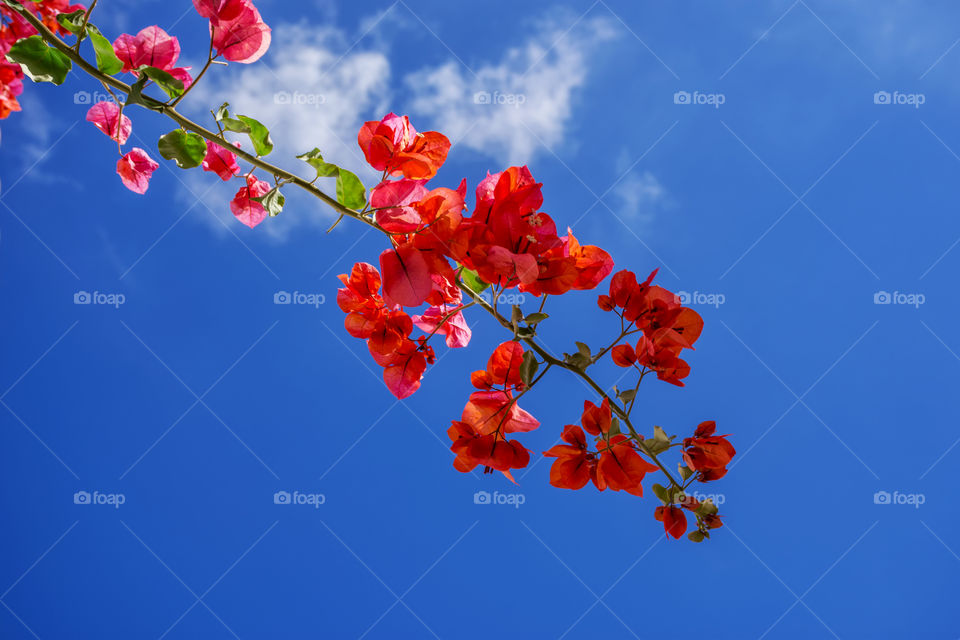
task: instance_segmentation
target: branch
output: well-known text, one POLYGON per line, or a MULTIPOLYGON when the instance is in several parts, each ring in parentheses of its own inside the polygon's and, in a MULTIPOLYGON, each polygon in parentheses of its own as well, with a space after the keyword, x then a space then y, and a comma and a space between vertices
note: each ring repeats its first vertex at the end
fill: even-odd
MULTIPOLYGON (((184 129, 194 133, 231 151, 255 167, 260 168, 318 198, 340 214, 360 221, 388 236, 392 235, 362 213, 346 207, 307 180, 268 162, 255 155, 234 147, 222 134, 215 133, 196 123, 178 112, 173 106, 144 95, 145 108, 160 113, 170 118, 184 129)), ((612 410, 627 427, 640 452, 648 456, 661 470, 675 487, 682 489, 683 485, 676 480, 656 455, 646 449, 642 438, 630 421, 629 411, 609 395, 584 369, 570 364, 553 356, 531 336, 520 338, 549 365, 537 380, 551 367, 566 369, 581 378, 602 398, 608 401, 612 410)), ((5 4, 29 22, 46 42, 65 55, 82 70, 105 85, 130 95, 130 85, 103 73, 53 33, 38 19, 22 6, 7 0, 3 0, 5 4)), ((459 287, 512 334, 514 325, 485 300, 461 282, 457 282, 459 287)))

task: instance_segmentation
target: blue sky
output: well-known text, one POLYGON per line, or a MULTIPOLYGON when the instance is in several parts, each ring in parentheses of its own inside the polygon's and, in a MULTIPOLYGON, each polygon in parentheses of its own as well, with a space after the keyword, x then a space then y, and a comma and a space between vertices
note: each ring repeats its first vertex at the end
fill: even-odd
MULTIPOLYGON (((353 142, 358 124, 392 110, 409 114, 418 128, 444 130, 456 143, 435 184, 476 183, 489 171, 524 162, 544 185, 545 210, 582 239, 608 248, 618 266, 644 274, 659 266, 662 286, 690 293, 706 324, 684 390, 653 381, 641 388, 637 423, 682 435, 712 418, 740 452, 728 477, 711 486, 728 524, 705 545, 665 540, 650 497, 553 489, 541 459, 513 486, 500 477, 456 473, 444 432, 470 393, 469 376, 505 336, 477 313, 468 317, 475 333, 470 349, 441 353, 417 394, 399 403, 382 386, 363 346, 343 332, 334 276, 382 251, 383 239, 347 222, 326 235, 331 215, 311 199, 290 195, 284 214, 251 231, 231 218, 227 203, 236 186, 222 187, 212 175, 161 167, 143 198, 125 190, 113 172, 115 148, 83 118, 96 85, 76 74, 62 87, 27 85, 21 113, 3 122, 0 152, 0 294, 5 302, 0 363, 0 447, 4 520, 0 536, 0 638, 286 638, 677 637, 702 634, 723 638, 956 638, 960 628, 951 606, 960 581, 960 519, 950 482, 959 457, 955 389, 960 369, 955 274, 960 265, 957 177, 960 173, 959 8, 950 2, 851 1, 695 2, 487 2, 480 8, 435 1, 344 3, 258 1, 276 36, 271 52, 257 66, 215 70, 185 108, 198 118, 225 99, 274 128, 279 164, 304 171, 292 157, 315 146, 371 181, 353 142), (278 291, 323 295, 325 305, 275 305, 278 291), (521 506, 474 504, 477 491, 523 495, 521 506), (73 304, 79 291, 124 296, 121 306, 73 304), (324 496, 322 505, 276 505, 277 491, 324 496), (123 496, 123 505, 73 504, 78 491, 123 496), (476 92, 487 92, 504 104, 476 104, 476 92)), ((197 65, 204 50, 204 24, 186 2, 106 2, 96 21, 111 38, 156 23, 182 39, 184 63, 197 65)), ((521 440, 535 452, 548 448, 591 396, 577 380, 558 374, 524 403, 544 426, 521 440)), ((573 339, 600 345, 615 331, 588 292, 552 302, 543 340, 555 351, 572 350, 573 339)), ((133 144, 149 149, 170 124, 135 111, 133 144)), ((609 385, 620 375, 612 366, 598 371, 609 385)))

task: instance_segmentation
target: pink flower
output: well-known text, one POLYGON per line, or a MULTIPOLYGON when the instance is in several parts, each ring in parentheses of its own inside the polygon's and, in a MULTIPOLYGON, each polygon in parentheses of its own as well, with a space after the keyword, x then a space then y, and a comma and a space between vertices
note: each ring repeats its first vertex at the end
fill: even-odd
POLYGON ((241 170, 237 162, 235 154, 227 150, 215 143, 207 141, 207 152, 202 164, 203 170, 216 173, 223 181, 228 181, 233 177, 239 174, 241 170))
POLYGON ((147 191, 152 174, 160 166, 143 149, 134 148, 117 162, 117 172, 120 176, 123 183, 127 188, 139 194, 143 194, 147 191))
POLYGON ((194 0, 194 5, 200 15, 209 19, 213 42, 218 56, 222 56, 227 60, 242 63, 253 63, 265 54, 271 42, 271 29, 264 22, 259 12, 250 0, 194 0))
POLYGON ((230 205, 232 213, 244 224, 252 228, 259 224, 267 216, 267 212, 261 204, 252 199, 264 196, 271 189, 268 183, 259 180, 249 174, 246 178, 247 185, 238 191, 230 205))
POLYGON ((419 201, 428 194, 428 190, 423 186, 426 180, 418 180, 402 179, 394 181, 384 181, 371 190, 370 203, 372 208, 377 209, 375 216, 377 223, 389 232, 398 233, 404 233, 415 231, 421 224, 421 216, 412 205, 419 201))
POLYGON ((86 120, 92 123, 105 134, 122 145, 126 143, 132 130, 132 121, 125 115, 121 115, 120 107, 112 101, 100 101, 92 106, 87 112, 86 120))
POLYGON ((139 67, 146 65, 167 71, 172 75, 183 82, 185 88, 189 86, 192 79, 186 68, 175 68, 181 49, 177 38, 169 35, 158 26, 150 26, 142 30, 135 36, 123 34, 116 39, 113 44, 114 50, 117 56, 123 63, 123 72, 135 72, 139 67))
POLYGON ((413 323, 424 332, 430 333, 436 329, 436 333, 446 336, 446 345, 451 348, 462 348, 468 345, 472 336, 472 332, 466 322, 461 310, 449 317, 438 330, 437 327, 440 321, 460 305, 455 303, 449 305, 433 306, 428 308, 423 315, 416 315, 412 316, 413 323))

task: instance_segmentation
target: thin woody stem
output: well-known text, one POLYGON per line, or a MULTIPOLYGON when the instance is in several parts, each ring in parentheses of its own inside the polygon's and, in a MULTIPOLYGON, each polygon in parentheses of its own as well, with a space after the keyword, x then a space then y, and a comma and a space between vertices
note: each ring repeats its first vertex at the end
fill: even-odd
POLYGON ((174 107, 185 98, 192 89, 196 86, 206 73, 214 60, 214 46, 213 37, 211 33, 211 38, 208 55, 208 59, 198 75, 194 78, 189 87, 184 90, 183 93, 171 102, 169 106, 174 107))
MULTIPOLYGON (((172 105, 143 95, 144 108, 158 112, 170 118, 182 128, 230 150, 253 166, 268 172, 286 183, 292 184, 321 200, 344 217, 350 217, 376 229, 388 236, 392 236, 372 219, 343 205, 334 198, 315 186, 312 181, 305 179, 234 146, 220 134, 213 132, 179 113, 172 105)), ((541 379, 551 367, 566 369, 581 378, 602 398, 608 401, 613 411, 626 425, 640 452, 648 456, 661 470, 675 487, 682 488, 658 457, 645 448, 642 437, 635 429, 630 421, 629 412, 607 393, 586 371, 553 356, 532 337, 520 338, 548 365, 537 379, 541 379)), ((44 41, 65 55, 82 70, 105 85, 130 95, 131 86, 112 76, 103 73, 53 33, 35 16, 21 5, 11 0, 1 0, 4 4, 17 13, 33 26, 44 41)), ((462 283, 458 282, 459 288, 472 298, 472 303, 480 306, 512 333, 514 329, 511 321, 501 315, 497 309, 462 283)), ((514 403, 535 385, 531 385, 514 399, 514 403)))

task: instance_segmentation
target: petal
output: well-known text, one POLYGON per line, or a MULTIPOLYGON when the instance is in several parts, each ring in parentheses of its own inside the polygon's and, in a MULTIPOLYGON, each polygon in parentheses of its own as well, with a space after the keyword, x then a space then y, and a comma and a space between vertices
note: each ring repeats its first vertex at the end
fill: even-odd
POLYGON ((383 277, 383 284, 384 294, 394 302, 403 306, 418 306, 423 303, 432 291, 433 283, 425 260, 421 253, 409 243, 393 249, 389 249, 383 252, 380 257, 380 264, 383 277))
POLYGON ((119 160, 117 166, 117 172, 120 176, 123 183, 130 190, 143 195, 147 190, 151 176, 159 166, 143 149, 134 148, 119 160))
POLYGON ((120 106, 111 101, 100 101, 92 106, 87 112, 86 120, 92 123, 105 134, 115 140, 122 145, 126 143, 132 130, 132 121, 125 115, 121 115, 120 106))

